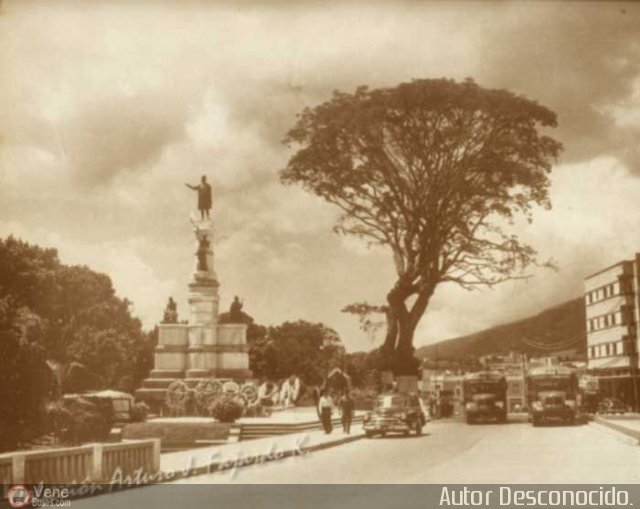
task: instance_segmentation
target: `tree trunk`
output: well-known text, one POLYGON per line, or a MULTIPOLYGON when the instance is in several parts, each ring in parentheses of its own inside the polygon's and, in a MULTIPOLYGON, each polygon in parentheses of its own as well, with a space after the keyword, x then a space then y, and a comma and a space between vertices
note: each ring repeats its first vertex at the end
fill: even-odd
POLYGON ((394 364, 394 371, 396 375, 416 375, 419 362, 414 356, 414 350, 413 342, 415 327, 411 322, 409 314, 403 320, 399 321, 399 328, 398 341, 396 346, 394 364))
POLYGON ((398 325, 395 313, 391 306, 387 306, 386 313, 386 318, 387 328, 386 333, 385 340, 381 348, 381 350, 385 356, 390 358, 395 350, 398 333, 398 325))
POLYGON ((432 295, 435 287, 425 288, 418 296, 411 310, 408 312, 405 301, 411 294, 399 284, 396 284, 387 297, 389 305, 387 315, 387 336, 382 351, 390 366, 396 375, 416 375, 419 367, 419 360, 414 357, 415 349, 413 345, 414 333, 432 295))

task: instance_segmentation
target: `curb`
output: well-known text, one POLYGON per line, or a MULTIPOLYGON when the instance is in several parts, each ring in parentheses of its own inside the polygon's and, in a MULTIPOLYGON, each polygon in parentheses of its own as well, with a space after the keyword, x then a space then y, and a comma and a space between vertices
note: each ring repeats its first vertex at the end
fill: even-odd
POLYGON ((594 424, 599 425, 614 431, 624 436, 627 440, 627 441, 633 445, 640 445, 640 431, 637 431, 624 426, 602 418, 595 416, 590 424, 594 424))
POLYGON ((172 482, 183 479, 216 473, 249 466, 259 465, 296 456, 303 456, 309 453, 334 447, 357 441, 365 437, 365 433, 358 433, 335 440, 312 445, 306 447, 301 446, 297 449, 290 449, 276 452, 267 452, 246 457, 242 456, 231 457, 227 460, 218 461, 214 461, 207 464, 189 468, 187 472, 178 470, 173 472, 169 471, 161 471, 157 473, 159 478, 154 484, 172 482), (175 476, 176 471, 181 475, 175 476))

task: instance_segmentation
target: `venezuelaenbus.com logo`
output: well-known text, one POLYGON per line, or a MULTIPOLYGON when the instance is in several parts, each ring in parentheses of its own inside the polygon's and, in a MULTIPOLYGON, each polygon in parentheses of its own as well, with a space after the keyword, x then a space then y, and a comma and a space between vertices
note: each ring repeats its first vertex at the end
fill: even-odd
POLYGON ((28 488, 23 485, 14 485, 8 490, 7 495, 7 499, 10 505, 14 508, 23 508, 30 502, 31 498, 31 493, 28 488))

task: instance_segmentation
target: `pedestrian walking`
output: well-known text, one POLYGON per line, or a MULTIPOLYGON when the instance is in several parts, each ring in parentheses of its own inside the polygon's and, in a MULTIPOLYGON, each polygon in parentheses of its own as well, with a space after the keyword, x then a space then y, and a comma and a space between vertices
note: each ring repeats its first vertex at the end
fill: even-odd
POLYGON ((346 391, 341 399, 340 403, 341 413, 341 420, 343 428, 343 432, 350 435, 350 429, 354 411, 354 401, 351 397, 349 391, 346 391))
POLYGON ((325 434, 330 434, 332 431, 332 424, 331 420, 333 407, 334 406, 332 398, 327 390, 322 390, 320 393, 320 398, 318 404, 321 420, 325 434))

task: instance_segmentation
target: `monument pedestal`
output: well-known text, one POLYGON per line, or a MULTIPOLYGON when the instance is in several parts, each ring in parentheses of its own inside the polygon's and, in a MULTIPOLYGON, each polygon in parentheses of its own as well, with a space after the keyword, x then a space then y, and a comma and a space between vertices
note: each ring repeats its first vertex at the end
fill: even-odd
POLYGON ((192 219, 196 241, 196 266, 189 287, 189 319, 187 324, 163 323, 159 325, 158 343, 155 350, 153 370, 136 393, 136 399, 147 401, 155 407, 164 402, 167 389, 172 382, 182 379, 193 388, 201 380, 207 378, 230 379, 241 382, 253 377, 249 367, 248 348, 246 342, 247 324, 218 324, 219 306, 218 281, 213 268, 213 252, 211 247, 213 239, 212 226, 210 220, 196 221, 192 219))

